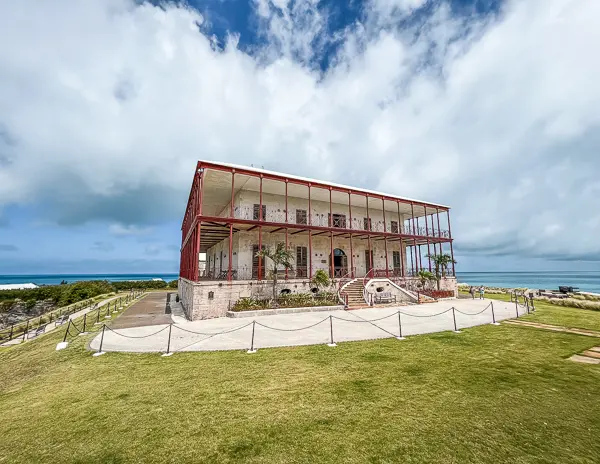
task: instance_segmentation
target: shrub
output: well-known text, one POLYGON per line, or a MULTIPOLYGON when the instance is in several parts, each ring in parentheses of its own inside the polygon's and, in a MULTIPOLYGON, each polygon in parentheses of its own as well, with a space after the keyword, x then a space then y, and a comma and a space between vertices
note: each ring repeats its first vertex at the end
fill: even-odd
MULTIPOLYGON (((307 307, 337 305, 340 304, 335 293, 326 292, 322 292, 314 295, 310 293, 288 294, 280 296, 277 301, 277 307, 284 308, 307 307)), ((245 311, 263 309, 267 309, 275 307, 273 300, 269 298, 265 299, 258 299, 250 297, 245 297, 238 300, 231 308, 234 311, 245 311)))
POLYGON ((540 298, 540 300, 554 305, 568 307, 574 307, 582 309, 593 310, 600 311, 600 301, 591 301, 572 298, 561 299, 553 298, 547 298, 543 297, 545 298, 540 298))

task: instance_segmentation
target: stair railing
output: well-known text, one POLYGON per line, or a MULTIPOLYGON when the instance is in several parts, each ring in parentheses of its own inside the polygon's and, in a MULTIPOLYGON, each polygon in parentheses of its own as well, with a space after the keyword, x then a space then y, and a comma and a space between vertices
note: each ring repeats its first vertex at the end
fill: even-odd
POLYGON ((348 302, 347 298, 342 298, 341 291, 343 286, 352 281, 351 275, 353 275, 353 270, 351 270, 339 279, 338 284, 337 295, 340 302, 347 308, 348 302))
POLYGON ((372 306, 373 302, 370 293, 367 292, 367 288, 366 286, 368 282, 372 277, 373 279, 374 272, 374 268, 371 268, 365 275, 363 278, 363 298, 366 303, 370 306, 372 306))

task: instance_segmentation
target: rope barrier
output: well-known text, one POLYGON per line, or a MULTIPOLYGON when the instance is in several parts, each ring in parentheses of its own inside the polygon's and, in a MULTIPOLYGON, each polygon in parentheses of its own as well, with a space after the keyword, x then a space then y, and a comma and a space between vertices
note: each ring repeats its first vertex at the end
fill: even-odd
POLYGON ((198 335, 202 335, 213 336, 230 333, 244 328, 247 327, 253 323, 254 322, 251 322, 247 324, 236 328, 231 330, 221 332, 213 333, 208 333, 196 332, 185 329, 176 325, 174 327, 185 332, 186 332, 198 335))
MULTIPOLYGON (((335 346, 334 335, 333 319, 345 322, 352 322, 367 323, 395 338, 403 340, 401 315, 420 318, 427 318, 436 317, 452 311, 453 315, 454 332, 459 333, 455 316, 455 312, 468 316, 476 316, 482 314, 491 307, 492 323, 496 324, 493 302, 490 302, 486 307, 475 313, 464 312, 452 307, 440 312, 432 314, 415 314, 399 310, 395 312, 376 319, 367 319, 354 312, 345 311, 356 319, 352 319, 330 315, 310 325, 294 328, 288 328, 274 327, 255 320, 234 328, 217 332, 198 332, 181 327, 171 323, 148 335, 127 335, 102 324, 100 348, 95 355, 103 354, 102 345, 106 329, 124 338, 133 339, 141 339, 153 337, 169 329, 169 334, 166 343, 166 355, 185 350, 194 345, 217 336, 239 331, 252 325, 252 338, 249 353, 255 353, 255 325, 278 332, 297 332, 310 329, 324 323, 329 319, 330 323, 330 342, 327 346, 335 346), (182 332, 203 337, 177 349, 171 351, 172 332, 173 328, 181 330, 182 332), (398 317, 398 335, 374 323, 394 316, 398 317)), ((78 334, 83 331, 70 319, 64 337, 72 336, 71 325, 78 334)))
POLYGON ((413 317, 432 317, 441 315, 446 313, 452 311, 453 308, 450 308, 446 310, 439 313, 434 314, 430 315, 417 315, 399 311, 401 314, 413 317))
POLYGON ((356 317, 357 317, 365 322, 367 322, 374 326, 374 327, 378 328, 383 331, 389 334, 394 337, 398 337, 393 333, 375 324, 371 321, 363 318, 357 314, 353 313, 352 314, 356 317))
POLYGON ((374 319, 364 319, 359 321, 342 318, 336 317, 338 316, 333 316, 333 318, 344 321, 349 322, 375 322, 389 318, 397 315, 398 311, 388 315, 380 318, 374 319))
POLYGON ((176 326, 174 327, 186 332, 194 334, 203 335, 209 335, 204 338, 200 340, 195 341, 178 349, 170 351, 173 352, 180 352, 185 349, 189 347, 202 342, 215 336, 223 334, 230 333, 235 331, 240 330, 251 325, 255 323, 254 321, 247 324, 228 331, 221 332, 209 334, 194 332, 176 326))
POLYGON ((115 330, 107 326, 106 327, 108 330, 122 337, 134 339, 138 339, 147 338, 155 335, 162 332, 168 328, 169 326, 167 325, 158 331, 148 335, 142 336, 130 336, 119 333, 115 330))
POLYGON ((491 303, 490 303, 482 310, 476 313, 466 313, 455 308, 455 311, 459 313, 464 315, 473 316, 481 314, 487 310, 490 307, 491 303))
POLYGON ((263 324, 259 322, 256 322, 256 324, 262 327, 272 330, 286 332, 292 332, 304 330, 314 327, 320 324, 329 319, 330 319, 329 315, 328 317, 314 324, 305 327, 293 329, 284 329, 271 327, 263 324))

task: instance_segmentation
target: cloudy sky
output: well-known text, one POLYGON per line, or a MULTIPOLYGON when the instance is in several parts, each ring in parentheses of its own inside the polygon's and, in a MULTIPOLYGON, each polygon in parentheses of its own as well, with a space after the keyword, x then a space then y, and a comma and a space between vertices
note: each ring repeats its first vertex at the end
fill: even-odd
POLYGON ((177 272, 180 223, 197 159, 235 162, 452 205, 453 232, 459 271, 600 269, 600 2, 595 0, 373 0, 344 2, 308 0, 203 0, 180 3, 125 0, 0 0, 0 273, 111 272, 177 272))

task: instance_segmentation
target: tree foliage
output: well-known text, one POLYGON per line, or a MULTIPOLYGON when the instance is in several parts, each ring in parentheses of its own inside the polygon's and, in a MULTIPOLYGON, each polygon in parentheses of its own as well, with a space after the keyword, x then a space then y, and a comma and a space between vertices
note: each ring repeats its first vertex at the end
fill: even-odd
POLYGON ((276 288, 277 284, 278 272, 280 269, 293 269, 293 252, 286 248, 284 243, 278 242, 274 249, 268 248, 264 248, 256 253, 256 257, 261 258, 267 258, 271 260, 272 266, 271 270, 273 281, 273 299, 277 302, 277 292, 276 288))
POLYGON ((440 281, 442 277, 445 277, 448 266, 453 263, 456 264, 456 261, 448 254, 429 254, 425 255, 433 262, 435 274, 435 279, 437 282, 437 289, 440 290, 440 281))

